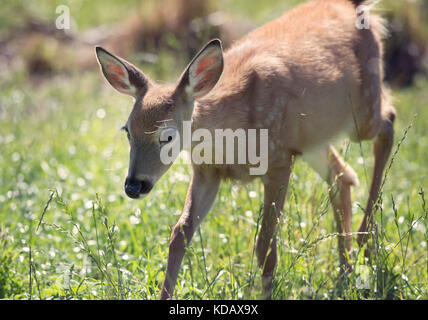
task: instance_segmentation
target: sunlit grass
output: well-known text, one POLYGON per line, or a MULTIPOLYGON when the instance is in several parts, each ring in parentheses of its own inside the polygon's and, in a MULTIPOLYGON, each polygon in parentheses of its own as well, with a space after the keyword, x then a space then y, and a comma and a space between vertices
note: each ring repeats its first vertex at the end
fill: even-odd
MULTIPOLYGON (((185 165, 176 165, 162 178, 148 198, 143 201, 130 201, 123 193, 123 180, 127 171, 128 151, 127 140, 119 128, 125 122, 132 102, 110 90, 97 73, 89 73, 77 80, 55 81, 42 88, 35 88, 21 82, 18 76, 8 84, 1 97, 0 214, 1 228, 1 261, 0 278, 2 298, 56 298, 67 299, 96 298, 153 299, 158 296, 165 269, 170 232, 183 207, 190 171, 185 165)), ((377 214, 378 261, 367 261, 355 251, 352 256, 355 267, 347 288, 337 288, 338 264, 334 220, 328 200, 328 186, 300 160, 296 162, 278 234, 279 260, 276 275, 274 299, 391 298, 416 299, 427 298, 427 243, 425 191, 428 170, 425 165, 427 141, 426 81, 421 80, 415 88, 396 93, 397 121, 395 147, 402 141, 389 171, 382 195, 382 208, 377 214), (359 289, 363 276, 369 289, 359 289)), ((262 184, 257 181, 247 185, 225 182, 209 215, 196 234, 185 258, 176 291, 177 298, 225 298, 229 299, 258 298, 260 293, 260 277, 254 253, 254 245, 262 202, 262 184)), ((361 152, 358 145, 350 145, 349 162, 359 174, 362 185, 355 189, 353 200, 353 230, 357 230, 363 214, 361 209, 366 200, 367 190, 361 153, 368 159, 365 163, 370 173, 372 160, 370 143, 363 143, 361 152)))
MULTIPOLYGON (((39 84, 29 84, 24 69, 2 80, 0 98, 0 299, 157 299, 165 273, 169 237, 183 206, 191 170, 186 165, 174 165, 144 201, 132 201, 123 194, 123 185, 128 163, 128 142, 120 129, 125 122, 132 106, 131 100, 114 92, 96 71, 55 78, 39 84)), ((376 258, 369 262, 358 249, 351 253, 354 270, 346 286, 342 287, 337 284, 338 273, 337 238, 333 215, 328 199, 328 187, 304 162, 296 161, 278 231, 278 261, 274 291, 275 299, 428 299, 427 240, 428 114, 428 80, 420 79, 411 89, 393 92, 398 113, 393 160, 382 192, 381 206, 376 215, 376 258)), ((178 299, 258 299, 261 293, 260 276, 254 251, 254 245, 262 207, 263 187, 259 180, 245 186, 228 181, 223 183, 211 212, 196 233, 183 262, 175 293, 178 299)), ((353 231, 358 230, 368 193, 365 171, 370 175, 373 159, 370 142, 364 142, 361 147, 346 141, 336 145, 359 175, 361 185, 353 191, 353 231)), ((156 65, 146 65, 144 71, 154 78, 172 82, 179 75, 187 62, 162 52, 156 65)), ((265 11, 247 7, 242 14, 260 22, 274 15, 268 0, 259 5, 265 11)), ((245 5, 241 2, 221 1, 234 12, 245 5)))

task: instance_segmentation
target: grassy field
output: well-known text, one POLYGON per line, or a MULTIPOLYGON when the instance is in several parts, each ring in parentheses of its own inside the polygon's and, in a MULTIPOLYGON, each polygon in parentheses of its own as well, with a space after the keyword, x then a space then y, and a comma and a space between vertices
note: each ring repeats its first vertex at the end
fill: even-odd
MULTIPOLYGON (((132 102, 108 87, 97 70, 56 76, 42 83, 29 83, 24 67, 0 81, 0 298, 11 299, 156 299, 159 295, 165 271, 170 233, 180 214, 183 206, 191 169, 184 165, 174 165, 144 201, 132 201, 124 195, 123 188, 128 162, 128 141, 120 128, 126 121, 132 102)), ((273 298, 278 299, 428 299, 427 219, 428 205, 428 80, 421 76, 411 88, 392 91, 398 114, 394 147, 381 197, 381 206, 376 215, 376 257, 370 261, 364 258, 363 252, 352 251, 353 271, 345 288, 336 285, 339 271, 334 218, 328 199, 328 187, 304 162, 296 161, 278 234, 278 261, 273 298)), ((260 278, 254 248, 263 196, 263 186, 259 181, 246 185, 224 182, 211 212, 198 230, 185 256, 175 293, 178 299, 258 299, 261 293, 260 278)), ((336 145, 359 175, 360 185, 353 193, 353 230, 357 230, 363 215, 373 161, 371 143, 353 144, 345 141, 336 145)), ((261 23, 298 1, 275 6, 273 1, 260 1, 260 11, 246 7, 246 1, 223 1, 218 6, 261 23)), ((187 63, 166 54, 155 65, 145 64, 144 71, 155 79, 174 80, 187 63)), ((81 25, 90 27, 90 7, 83 11, 81 25)), ((54 7, 57 3, 48 1, 38 8, 44 14, 54 7)), ((106 11, 100 18, 114 22, 113 16, 106 11)), ((119 6, 117 19, 125 17, 124 6, 119 6)))

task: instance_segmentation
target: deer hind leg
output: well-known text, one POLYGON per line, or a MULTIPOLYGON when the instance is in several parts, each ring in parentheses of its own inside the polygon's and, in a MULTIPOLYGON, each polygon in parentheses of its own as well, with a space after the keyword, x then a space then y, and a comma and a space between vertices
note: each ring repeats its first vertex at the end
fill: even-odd
MULTIPOLYGON (((361 44, 356 53, 361 69, 361 98, 359 103, 355 106, 351 103, 353 110, 354 118, 356 125, 350 136, 351 140, 355 141, 368 140, 375 138, 373 151, 374 151, 375 162, 369 196, 363 220, 359 232, 368 232, 372 221, 373 209, 376 204, 381 185, 383 172, 392 148, 394 131, 393 124, 396 114, 395 109, 390 105, 388 92, 382 87, 383 70, 382 69, 382 43, 380 39, 381 32, 379 27, 379 22, 376 17, 374 27, 368 30, 361 30, 359 34, 361 38, 361 44)), ((357 241, 360 246, 364 245, 368 238, 366 234, 358 234, 357 241)))
POLYGON ((272 299, 273 279, 273 273, 277 260, 276 239, 275 232, 284 202, 285 197, 287 190, 291 167, 291 160, 290 163, 285 167, 268 172, 268 173, 264 180, 264 202, 261 226, 256 243, 256 252, 258 263, 262 273, 262 279, 263 299, 272 299))
POLYGON ((387 107, 386 112, 382 115, 382 119, 379 132, 374 140, 373 149, 375 159, 369 196, 367 203, 363 220, 359 229, 359 233, 357 239, 357 241, 360 247, 364 246, 368 239, 368 233, 371 229, 373 220, 373 212, 377 202, 380 189, 382 182, 383 173, 393 145, 394 131, 393 124, 396 115, 394 107, 387 107))
POLYGON ((351 269, 347 258, 351 248, 351 186, 358 186, 358 179, 357 175, 354 171, 342 158, 332 146, 315 150, 303 155, 303 159, 317 172, 318 172, 323 179, 327 181, 330 186, 329 196, 331 201, 334 213, 338 235, 338 249, 341 272, 340 273, 341 277, 351 269))

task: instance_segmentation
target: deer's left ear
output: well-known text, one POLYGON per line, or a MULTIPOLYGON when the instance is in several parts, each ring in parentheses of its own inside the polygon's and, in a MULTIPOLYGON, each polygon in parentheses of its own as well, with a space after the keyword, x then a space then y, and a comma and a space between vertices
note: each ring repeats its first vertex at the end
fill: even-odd
POLYGON ((201 98, 210 92, 214 87, 218 81, 223 71, 223 58, 221 41, 218 39, 214 39, 205 45, 189 64, 180 78, 178 87, 184 89, 186 93, 190 98, 195 99, 201 98))
POLYGON ((122 93, 135 97, 145 93, 149 84, 148 78, 137 68, 130 63, 110 53, 106 50, 97 46, 96 49, 96 55, 103 74, 110 84, 117 90, 122 93))

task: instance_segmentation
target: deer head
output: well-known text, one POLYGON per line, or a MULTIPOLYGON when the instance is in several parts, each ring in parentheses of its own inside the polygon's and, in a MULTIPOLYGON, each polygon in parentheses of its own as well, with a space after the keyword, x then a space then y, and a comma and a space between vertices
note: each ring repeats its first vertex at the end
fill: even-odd
POLYGON ((169 144, 180 143, 176 137, 183 133, 183 121, 190 121, 192 116, 195 101, 209 93, 219 80, 223 70, 223 58, 221 41, 215 38, 204 46, 188 65, 176 83, 172 85, 157 85, 135 66, 100 47, 96 47, 96 55, 104 76, 111 85, 118 91, 134 98, 134 105, 129 117, 123 129, 127 134, 130 145, 130 159, 128 173, 125 182, 125 193, 132 198, 140 198, 148 194, 154 185, 172 164, 164 164, 160 158, 161 148, 169 144))

